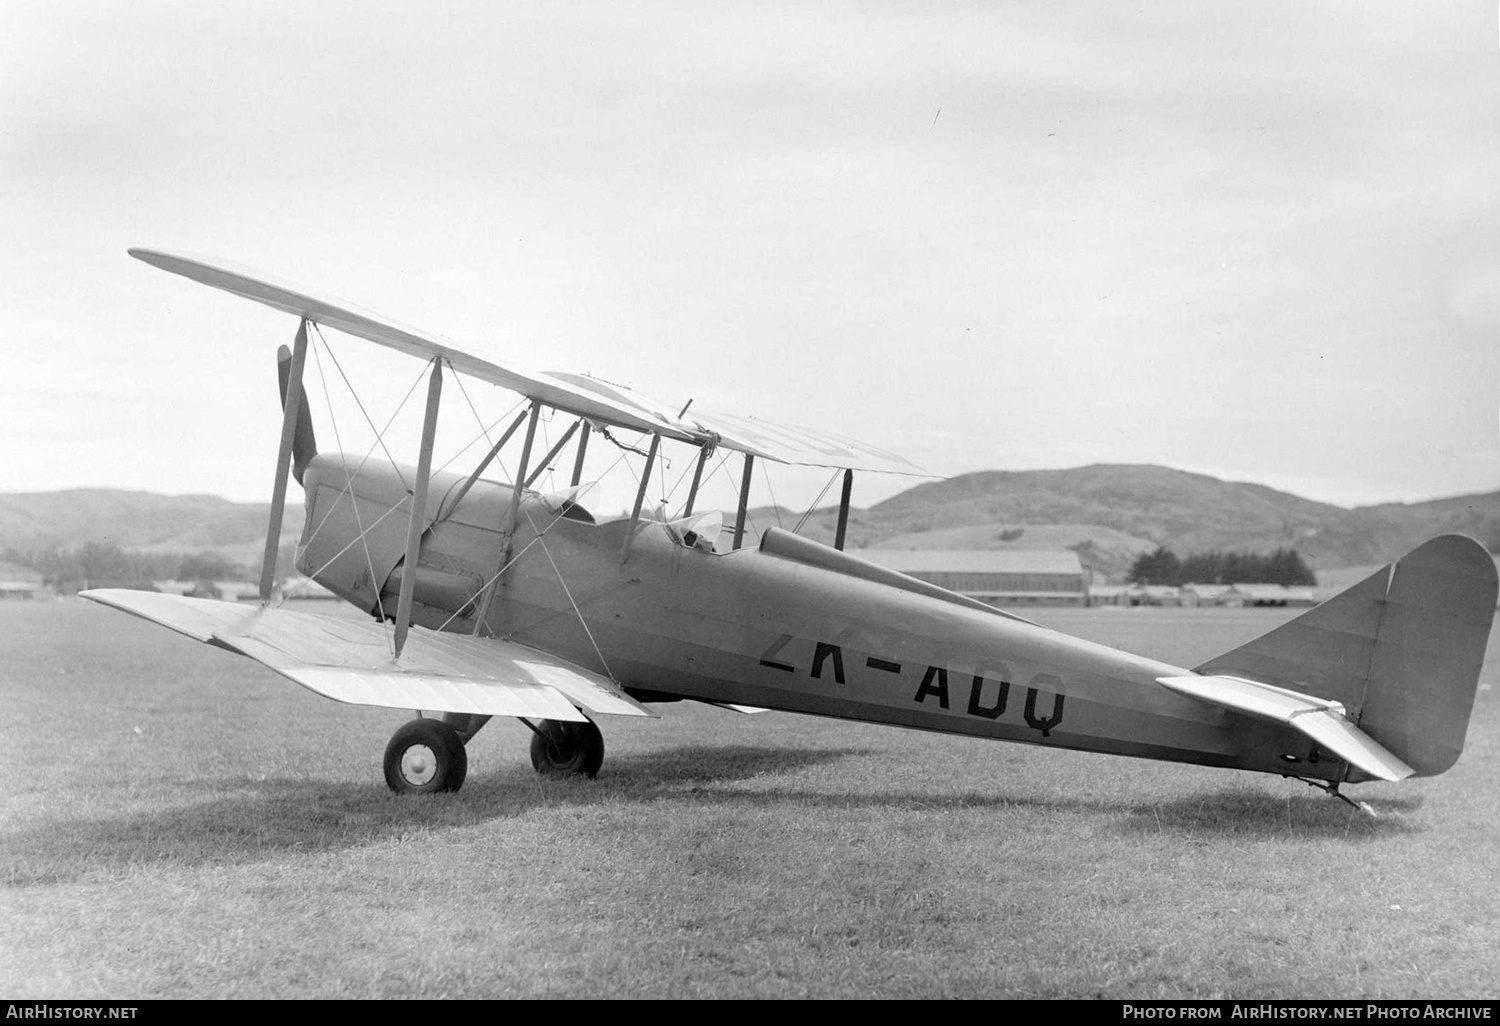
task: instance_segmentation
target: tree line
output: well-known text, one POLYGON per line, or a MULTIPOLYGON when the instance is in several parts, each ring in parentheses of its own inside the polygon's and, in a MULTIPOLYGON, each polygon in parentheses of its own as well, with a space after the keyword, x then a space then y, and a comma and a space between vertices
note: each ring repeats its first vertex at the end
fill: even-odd
POLYGON ((130 552, 110 544, 92 542, 73 548, 55 546, 33 549, 7 547, 0 555, 5 561, 28 567, 43 575, 45 585, 65 593, 95 587, 124 587, 149 588, 152 580, 208 581, 242 579, 248 576, 245 568, 216 553, 150 553, 130 552))
POLYGON ((1292 586, 1315 586, 1317 582, 1314 574, 1294 549, 1280 548, 1268 555, 1245 552, 1212 552, 1180 558, 1164 545, 1153 552, 1139 556, 1132 566, 1129 579, 1133 583, 1178 586, 1191 583, 1204 584, 1268 583, 1292 586))

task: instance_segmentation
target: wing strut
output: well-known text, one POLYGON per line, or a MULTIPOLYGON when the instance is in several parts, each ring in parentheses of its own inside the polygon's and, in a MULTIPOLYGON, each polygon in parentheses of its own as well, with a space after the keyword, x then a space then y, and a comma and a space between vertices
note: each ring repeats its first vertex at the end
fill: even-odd
POLYGON ((303 318, 296 333, 290 366, 275 480, 259 590, 261 605, 267 605, 270 601, 278 558, 288 479, 298 416, 303 397, 302 378, 308 341, 308 320, 303 318))
POLYGON ((661 436, 653 431, 649 449, 642 473, 629 528, 626 533, 620 560, 622 564, 628 560, 635 534, 635 526, 639 518, 648 486, 652 469, 659 447, 661 436))
POLYGON ((524 486, 523 482, 527 473, 541 407, 541 402, 533 400, 529 410, 527 431, 516 476, 510 509, 506 523, 507 536, 499 568, 484 588, 476 607, 473 635, 477 636, 481 634, 495 591, 500 585, 500 579, 512 560, 514 539, 524 486))
POLYGON ((529 487, 548 469, 552 462, 566 445, 583 421, 579 420, 574 422, 567 430, 562 437, 548 452, 538 464, 536 468, 525 480, 524 486, 529 487))
POLYGON ((520 461, 516 475, 507 524, 508 536, 502 566, 509 565, 513 551, 513 543, 524 487, 524 482, 527 476, 541 407, 541 402, 533 402, 531 409, 520 461))
POLYGON ((853 476, 853 469, 845 469, 844 473, 834 547, 838 550, 844 549, 850 506, 853 476))
POLYGON ((695 469, 689 492, 681 517, 685 518, 691 516, 704 469, 705 464, 712 450, 712 446, 705 444, 700 449, 700 454, 696 463, 695 469))
POLYGON ((397 607, 394 640, 395 656, 399 658, 405 643, 410 623, 411 610, 417 576, 417 568, 421 538, 426 526, 426 503, 437 416, 440 404, 443 358, 439 356, 433 358, 433 369, 430 377, 410 517, 403 572, 397 607))
POLYGON ((744 458, 744 467, 738 505, 733 543, 733 550, 741 549, 744 534, 750 491, 752 483, 754 456, 747 452, 744 458))
POLYGON ((445 519, 457 506, 520 426, 529 412, 523 409, 516 417, 471 474, 463 483, 453 497, 446 504, 446 514, 440 513, 438 520, 445 519))
POLYGON ((584 466, 584 462, 592 426, 590 422, 585 419, 583 426, 570 483, 570 487, 576 487, 580 484, 584 466))

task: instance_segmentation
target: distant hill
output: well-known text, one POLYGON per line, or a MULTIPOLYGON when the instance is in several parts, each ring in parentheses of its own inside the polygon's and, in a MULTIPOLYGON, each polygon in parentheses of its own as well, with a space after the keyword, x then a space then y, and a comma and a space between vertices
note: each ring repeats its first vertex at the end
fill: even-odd
MULTIPOLYGON (((1264 552, 1294 546, 1314 570, 1378 564, 1392 560, 1433 535, 1452 531, 1470 535, 1493 550, 1500 550, 1500 492, 1350 509, 1314 501, 1254 483, 1234 482, 1153 465, 1096 465, 1065 470, 980 472, 922 484, 867 509, 852 509, 847 547, 1075 549, 1087 564, 1118 577, 1140 553, 1163 543, 1181 555, 1218 549, 1264 552)), ((0 494, 0 548, 75 547, 91 540, 140 551, 212 551, 241 563, 258 560, 269 509, 265 503, 237 503, 206 495, 177 496, 99 489, 0 494)), ((811 514, 803 533, 821 540, 833 540, 837 509, 823 508, 811 514)), ((779 522, 775 510, 764 508, 751 511, 751 530, 779 522)), ((295 538, 302 521, 301 508, 288 506, 284 539, 295 538)), ((801 515, 782 510, 779 520, 790 529, 801 515)))
MULTIPOLYGON (((851 511, 848 547, 954 548, 1061 547, 1076 549, 1087 563, 1118 577, 1141 551, 1165 544, 1181 555, 1218 550, 1269 552, 1279 547, 1295 547, 1314 570, 1387 563, 1434 535, 1450 532, 1468 534, 1493 550, 1500 550, 1500 491, 1408 504, 1387 504, 1351 509, 1307 499, 1258 484, 1235 482, 1154 465, 1094 465, 1067 470, 979 472, 921 484, 867 509, 851 511)), ((814 512, 804 533, 826 540, 833 538, 836 509, 814 512)))
MULTIPOLYGON (((0 548, 32 550, 50 547, 75 548, 89 542, 114 545, 126 550, 150 552, 215 552, 237 563, 258 562, 269 517, 269 503, 238 503, 210 495, 169 496, 146 492, 105 489, 79 489, 54 492, 0 494, 0 548)), ((302 527, 302 506, 287 504, 283 540, 294 540, 302 527)))

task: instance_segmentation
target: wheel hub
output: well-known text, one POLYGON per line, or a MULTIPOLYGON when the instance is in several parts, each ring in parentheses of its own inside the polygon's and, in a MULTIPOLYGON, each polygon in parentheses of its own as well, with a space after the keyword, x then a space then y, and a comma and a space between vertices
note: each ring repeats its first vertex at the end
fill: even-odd
POLYGON ((407 748, 401 756, 400 765, 402 777, 411 785, 419 787, 431 781, 436 774, 438 761, 434 750, 425 744, 416 744, 407 748))

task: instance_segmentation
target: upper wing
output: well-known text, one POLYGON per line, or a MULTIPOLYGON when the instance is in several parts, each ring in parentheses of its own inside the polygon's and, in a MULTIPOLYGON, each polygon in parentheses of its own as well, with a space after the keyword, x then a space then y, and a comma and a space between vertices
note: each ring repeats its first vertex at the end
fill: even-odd
POLYGON ((412 628, 400 659, 393 659, 383 625, 370 621, 122 589, 100 589, 81 593, 82 597, 146 618, 201 641, 245 654, 312 691, 341 702, 428 711, 535 717, 579 721, 586 719, 577 709, 599 714, 653 715, 605 676, 515 642, 412 628))
POLYGON ((643 414, 642 409, 613 402, 606 396, 588 393, 548 375, 504 367, 461 351, 439 335, 404 326, 341 301, 316 298, 290 284, 244 270, 209 263, 204 259, 133 247, 128 254, 151 265, 299 317, 422 359, 443 358, 456 370, 580 416, 641 431, 651 431, 682 440, 696 440, 692 433, 658 416, 643 414))
POLYGON ((742 452, 790 464, 838 468, 917 476, 931 476, 923 469, 896 454, 849 439, 834 435, 742 416, 690 413, 688 419, 693 420, 698 428, 718 437, 718 444, 742 452))
POLYGON ((897 455, 838 436, 735 416, 694 414, 687 418, 624 387, 582 374, 523 370, 514 365, 504 366, 464 353, 442 336, 401 325, 340 300, 314 297, 298 287, 262 274, 193 257, 134 247, 128 254, 163 270, 425 360, 440 356, 458 371, 511 390, 558 409, 597 421, 702 445, 712 444, 785 463, 927 476, 924 470, 897 455))
POLYGON ((1237 677, 1192 675, 1157 678, 1158 682, 1172 690, 1219 706, 1291 726, 1349 763, 1380 779, 1398 782, 1416 771, 1348 720, 1340 703, 1237 677))
POLYGON ((546 378, 589 393, 616 405, 637 410, 641 416, 668 419, 695 435, 695 440, 787 464, 840 468, 918 476, 930 476, 921 468, 896 454, 837 435, 768 422, 756 418, 703 412, 694 406, 677 415, 624 386, 587 375, 553 371, 546 374, 546 378))

